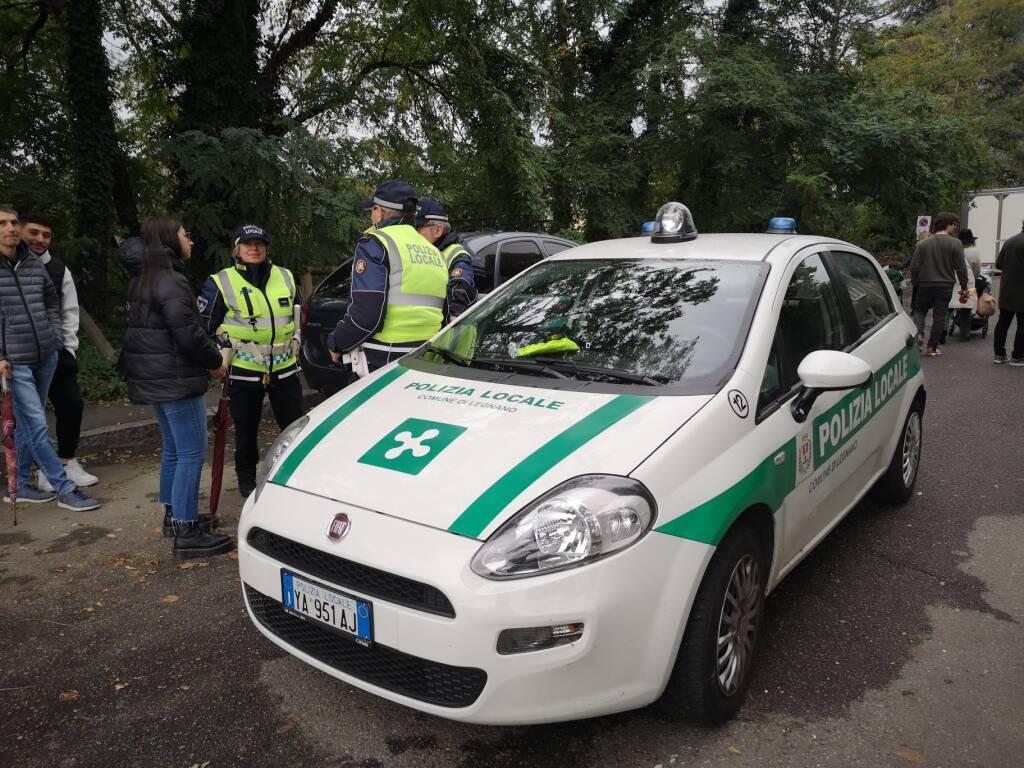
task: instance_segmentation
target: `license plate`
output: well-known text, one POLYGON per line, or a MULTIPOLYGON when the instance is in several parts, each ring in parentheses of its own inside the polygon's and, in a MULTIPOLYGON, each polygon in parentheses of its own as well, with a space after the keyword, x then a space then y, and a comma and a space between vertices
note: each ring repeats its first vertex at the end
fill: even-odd
POLYGON ((373 642, 372 617, 372 604, 302 578, 282 569, 282 603, 289 613, 324 624, 361 644, 368 646, 373 642))

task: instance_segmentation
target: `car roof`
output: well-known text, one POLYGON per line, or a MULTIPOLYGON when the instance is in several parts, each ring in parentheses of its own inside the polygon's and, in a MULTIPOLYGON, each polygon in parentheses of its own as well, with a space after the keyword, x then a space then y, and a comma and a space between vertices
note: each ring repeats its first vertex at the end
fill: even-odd
POLYGON ((674 243, 655 243, 647 236, 602 241, 578 246, 550 257, 554 260, 629 258, 634 259, 652 258, 665 259, 724 260, 767 261, 771 263, 785 263, 798 251, 809 246, 818 245, 840 246, 864 253, 861 249, 843 241, 830 238, 806 235, 752 234, 700 234, 693 240, 674 243))
POLYGON ((575 248, 578 244, 567 239, 546 233, 515 231, 489 233, 467 233, 463 235, 465 242, 474 250, 478 250, 500 241, 523 238, 543 239, 562 243, 575 248))

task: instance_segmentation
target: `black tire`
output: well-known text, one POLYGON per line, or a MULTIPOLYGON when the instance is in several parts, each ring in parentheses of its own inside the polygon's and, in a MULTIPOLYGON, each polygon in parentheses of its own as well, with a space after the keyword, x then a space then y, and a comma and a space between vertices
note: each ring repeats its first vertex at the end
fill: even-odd
POLYGON ((898 441, 888 468, 872 488, 869 494, 872 499, 880 503, 896 505, 905 503, 912 495, 919 471, 921 450, 923 443, 923 408, 920 401, 915 401, 906 418, 898 441), (916 439, 916 449, 912 446, 916 439), (908 456, 908 451, 914 455, 908 456))
POLYGON ((765 594, 768 571, 767 559, 758 536, 751 528, 741 525, 729 532, 716 551, 706 571, 690 613, 668 686, 658 704, 659 709, 668 715, 710 725, 723 724, 735 715, 745 699, 763 623, 765 594), (718 650, 720 633, 737 621, 740 626, 739 635, 746 638, 742 643, 732 643, 720 659, 718 650), (736 596, 742 609, 736 610, 736 596))

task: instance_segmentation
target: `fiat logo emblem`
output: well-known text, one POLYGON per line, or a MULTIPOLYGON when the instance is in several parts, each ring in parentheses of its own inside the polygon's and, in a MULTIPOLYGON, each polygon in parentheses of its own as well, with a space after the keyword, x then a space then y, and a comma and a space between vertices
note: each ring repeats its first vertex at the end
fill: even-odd
POLYGON ((339 541, 345 537, 351 528, 351 521, 348 514, 340 513, 335 515, 331 522, 326 536, 332 541, 339 541))

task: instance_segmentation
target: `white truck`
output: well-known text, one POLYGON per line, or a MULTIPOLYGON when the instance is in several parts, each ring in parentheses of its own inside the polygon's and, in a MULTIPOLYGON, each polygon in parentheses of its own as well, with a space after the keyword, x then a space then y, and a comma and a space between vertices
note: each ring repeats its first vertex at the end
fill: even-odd
POLYGON ((997 255, 1005 240, 1019 233, 1024 225, 1024 187, 992 189, 972 191, 965 195, 961 218, 961 229, 970 228, 977 239, 977 246, 981 253, 983 268, 994 266, 997 255))

